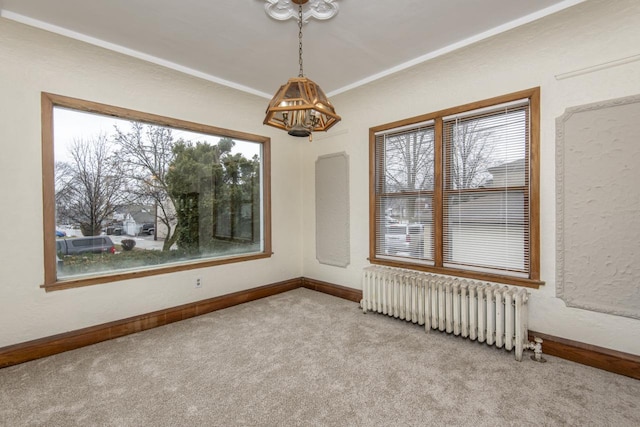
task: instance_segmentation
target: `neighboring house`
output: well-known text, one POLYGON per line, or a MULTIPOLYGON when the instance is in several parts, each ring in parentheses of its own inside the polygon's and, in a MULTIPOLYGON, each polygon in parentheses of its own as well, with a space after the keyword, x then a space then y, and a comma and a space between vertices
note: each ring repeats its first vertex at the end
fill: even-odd
MULTIPOLYGON (((524 193, 520 192, 493 191, 485 193, 461 194, 459 200, 450 200, 448 207, 448 220, 445 239, 448 243, 447 257, 449 265, 478 263, 511 270, 524 270, 526 260, 522 255, 525 239, 526 222, 524 193), (493 251, 477 251, 478 247, 492 247, 493 251)), ((524 186, 525 172, 524 158, 487 169, 492 176, 483 188, 502 188, 506 186, 515 187, 524 186)), ((425 201, 417 203, 416 222, 422 223, 422 237, 418 240, 412 239, 411 255, 430 259, 433 235, 431 209, 425 201)))
POLYGON ((522 255, 525 239, 524 197, 522 193, 513 193, 500 192, 482 195, 472 200, 451 205, 449 209, 449 221, 447 228, 449 247, 449 257, 454 263, 467 264, 478 263, 506 269, 521 270, 525 269, 525 260, 522 255), (483 248, 492 247, 491 251, 478 251, 483 248))
POLYGON ((525 173, 526 167, 524 158, 517 160, 487 169, 488 171, 493 177, 486 186, 490 188, 494 187, 513 186, 525 186, 525 173))
POLYGON ((144 224, 155 224, 155 217, 153 214, 153 208, 135 205, 126 208, 126 213, 124 214, 123 227, 123 234, 131 236, 135 236, 139 234, 144 224))
MULTIPOLYGON (((525 240, 526 220, 524 195, 521 191, 479 193, 471 199, 454 201, 449 205, 447 231, 450 245, 448 254, 453 263, 469 264, 480 262, 500 268, 524 270, 526 261, 522 254, 525 240), (477 251, 478 247, 492 247, 492 251, 477 251), (498 249, 502 253, 495 253, 498 249)), ((525 183, 525 172, 524 158, 487 169, 493 177, 484 188, 520 187, 525 183)), ((469 197, 468 193, 460 198, 469 197)))

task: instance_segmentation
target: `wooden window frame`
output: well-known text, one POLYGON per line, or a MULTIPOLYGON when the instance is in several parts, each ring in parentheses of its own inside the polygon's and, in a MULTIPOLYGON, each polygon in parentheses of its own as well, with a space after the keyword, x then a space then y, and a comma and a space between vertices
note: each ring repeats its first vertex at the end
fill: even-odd
POLYGON ((423 271, 433 273, 534 288, 544 284, 540 279, 540 157, 540 87, 533 88, 426 114, 369 128, 369 263, 423 271), (530 103, 529 152, 529 206, 530 220, 529 227, 525 231, 529 236, 529 273, 527 278, 452 268, 443 266, 444 226, 443 198, 444 194, 443 118, 445 117, 518 100, 528 98, 530 103), (376 185, 376 133, 382 132, 427 121, 434 120, 434 141, 435 173, 433 197, 434 243, 434 266, 399 259, 395 260, 379 257, 376 253, 377 225, 378 221, 376 185))
POLYGON ((40 286, 47 291, 67 289, 170 273, 272 257, 271 231, 271 200, 270 167, 271 163, 270 138, 263 136, 196 123, 109 105, 50 93, 41 92, 42 133, 42 178, 43 200, 44 266, 44 283, 40 286), (164 266, 150 266, 141 270, 108 273, 58 280, 57 275, 55 230, 55 168, 53 118, 54 106, 130 120, 134 120, 150 124, 244 140, 262 144, 263 195, 262 199, 264 248, 259 253, 189 261, 183 263, 164 266))

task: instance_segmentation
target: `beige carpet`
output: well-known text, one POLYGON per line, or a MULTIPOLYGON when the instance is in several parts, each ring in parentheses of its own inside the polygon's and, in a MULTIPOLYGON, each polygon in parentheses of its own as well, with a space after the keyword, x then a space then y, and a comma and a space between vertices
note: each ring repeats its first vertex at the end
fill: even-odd
POLYGON ((378 314, 363 314, 354 303, 302 288, 283 294, 66 353, 0 370, 0 426, 207 426, 254 425, 278 426, 299 425, 388 425, 408 426, 449 425, 472 426, 517 425, 640 426, 640 381, 547 356, 548 364, 538 364, 527 358, 519 364, 510 353, 436 331, 425 335, 423 328, 378 314))

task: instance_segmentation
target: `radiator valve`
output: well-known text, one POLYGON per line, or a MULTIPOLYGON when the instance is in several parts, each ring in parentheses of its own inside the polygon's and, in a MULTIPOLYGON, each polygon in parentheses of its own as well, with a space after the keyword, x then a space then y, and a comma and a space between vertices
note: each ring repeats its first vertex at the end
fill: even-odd
POLYGON ((543 340, 538 337, 534 337, 534 341, 530 342, 525 345, 525 349, 533 350, 534 354, 531 357, 531 359, 537 362, 544 363, 546 362, 546 359, 542 357, 542 346, 543 340))

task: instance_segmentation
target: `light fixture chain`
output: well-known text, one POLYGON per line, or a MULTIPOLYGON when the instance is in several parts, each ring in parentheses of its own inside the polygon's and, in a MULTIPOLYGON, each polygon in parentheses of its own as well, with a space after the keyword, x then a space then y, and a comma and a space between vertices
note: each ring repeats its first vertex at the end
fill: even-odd
MULTIPOLYGON (((336 114, 333 106, 323 93, 322 89, 314 82, 304 76, 303 63, 302 28, 305 21, 302 6, 311 0, 267 0, 274 4, 279 1, 286 2, 292 17, 296 15, 292 3, 298 4, 299 72, 298 78, 292 78, 280 88, 269 104, 266 116, 263 123, 286 131, 290 135, 296 137, 308 137, 311 142, 313 131, 326 131, 342 119, 336 114)), ((312 0, 316 2, 323 1, 330 3, 338 0, 312 0)), ((318 3, 313 3, 314 7, 318 3)))
POLYGON ((302 36, 303 15, 302 10, 302 3, 299 3, 299 12, 298 17, 299 35, 298 33, 299 41, 299 77, 303 77, 304 76, 303 71, 303 59, 302 36))

